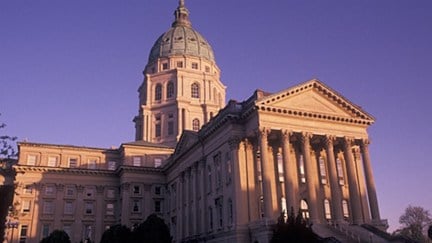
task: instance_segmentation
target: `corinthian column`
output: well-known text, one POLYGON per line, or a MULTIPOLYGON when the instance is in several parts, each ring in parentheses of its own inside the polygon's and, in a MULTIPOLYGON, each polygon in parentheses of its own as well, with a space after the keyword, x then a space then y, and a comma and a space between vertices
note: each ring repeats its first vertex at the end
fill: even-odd
POLYGON ((335 223, 339 223, 343 222, 342 201, 341 191, 340 186, 338 182, 338 177, 335 159, 334 152, 334 137, 330 136, 326 136, 325 140, 326 150, 327 159, 330 177, 331 194, 332 200, 331 207, 332 205, 332 211, 335 223))
POLYGON ((350 201, 352 212, 353 224, 362 224, 363 222, 362 215, 362 211, 360 201, 361 199, 359 193, 356 169, 352 151, 352 145, 353 139, 349 138, 345 138, 344 145, 344 153, 345 157, 348 176, 349 189, 350 201))
POLYGON ((272 219, 277 217, 276 213, 277 203, 275 180, 275 169, 274 162, 269 159, 268 144, 268 134, 271 131, 265 128, 259 131, 260 150, 261 156, 261 164, 263 179, 263 186, 264 212, 264 217, 269 218, 267 219, 272 219))
POLYGON ((380 221, 380 216, 377 197, 372 168, 369 155, 368 147, 369 141, 367 140, 362 140, 361 144, 360 144, 363 161, 363 167, 364 165, 366 183, 367 189, 370 208, 371 212, 372 220, 376 222, 380 221))
POLYGON ((287 214, 289 214, 291 208, 293 208, 295 213, 298 209, 298 202, 299 200, 297 196, 299 192, 298 185, 297 165, 295 160, 291 161, 290 146, 290 137, 292 133, 286 130, 282 131, 282 132, 282 142, 283 164, 284 173, 285 189, 285 196, 287 204, 287 214))
POLYGON ((301 137, 301 141, 303 149, 304 157, 305 160, 306 182, 308 193, 308 205, 310 213, 310 219, 312 223, 318 223, 320 222, 318 214, 317 195, 317 188, 319 183, 318 180, 317 165, 311 159, 310 140, 311 134, 307 133, 303 133, 301 137))

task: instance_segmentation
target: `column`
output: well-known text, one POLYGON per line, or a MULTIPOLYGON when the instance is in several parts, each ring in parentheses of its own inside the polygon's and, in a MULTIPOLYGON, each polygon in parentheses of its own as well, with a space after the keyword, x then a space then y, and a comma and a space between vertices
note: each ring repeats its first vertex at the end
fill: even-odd
POLYGON ((198 165, 196 161, 192 166, 192 172, 193 176, 192 187, 193 193, 192 191, 193 199, 193 209, 191 206, 191 210, 193 211, 192 226, 193 224, 192 231, 192 235, 197 235, 198 233, 198 208, 199 210, 198 204, 199 192, 197 191, 198 185, 198 165))
POLYGON ((105 229, 105 225, 103 224, 106 210, 106 207, 104 197, 104 186, 102 185, 97 185, 96 188, 96 194, 95 198, 96 198, 95 206, 94 211, 95 209, 95 214, 94 229, 92 229, 93 233, 93 239, 100 239, 105 229))
POLYGON ((360 144, 363 161, 363 167, 364 165, 366 183, 369 201, 369 204, 371 212, 372 219, 375 223, 380 221, 380 216, 377 197, 374 179, 373 175, 372 170, 368 148, 369 141, 367 140, 362 140, 361 144, 360 144))
POLYGON ((184 191, 183 191, 185 198, 183 205, 184 209, 183 208, 185 222, 184 229, 184 237, 188 237, 190 232, 190 225, 191 227, 190 220, 190 174, 190 168, 187 168, 185 172, 185 178, 183 186, 184 186, 184 191))
POLYGON ((181 242, 183 238, 183 227, 185 223, 184 221, 183 212, 183 206, 184 192, 183 188, 184 180, 184 172, 181 172, 178 179, 178 187, 177 185, 178 191, 178 204, 177 223, 177 238, 176 242, 181 242))
MULTIPOLYGON (((121 184, 121 202, 122 200, 121 207, 122 207, 121 212, 121 224, 128 225, 129 223, 130 212, 129 210, 131 205, 130 204, 130 200, 129 193, 130 183, 126 182, 125 182, 121 184)), ((80 201, 79 197, 77 201, 77 202, 80 201)))
POLYGON ((356 167, 358 184, 359 186, 359 194, 361 198, 361 204, 363 221, 369 223, 370 221, 370 217, 369 208, 367 200, 367 195, 365 181, 365 177, 363 171, 360 148, 356 146, 353 150, 354 159, 356 167))
POLYGON ((290 145, 290 137, 292 133, 285 129, 282 133, 282 150, 284 174, 285 193, 285 197, 287 205, 288 215, 290 212, 291 208, 293 208, 295 215, 299 207, 298 205, 299 201, 298 196, 299 190, 297 170, 297 165, 295 160, 291 160, 290 145))
POLYGON ((200 191, 201 198, 200 202, 199 221, 201 228, 200 232, 202 235, 206 233, 207 229, 206 218, 207 205, 206 200, 206 158, 202 158, 200 162, 199 163, 199 168, 201 171, 199 180, 201 184, 200 191))
POLYGON ((317 166, 316 162, 312 161, 311 157, 310 142, 310 137, 313 135, 308 133, 303 133, 301 137, 301 141, 303 149, 305 171, 306 173, 306 182, 308 193, 308 204, 310 215, 310 219, 312 223, 320 223, 318 212, 317 191, 318 183, 319 185, 318 179, 317 166))
POLYGON ((361 207, 360 202, 361 199, 359 194, 357 176, 355 164, 353 157, 352 148, 352 143, 353 139, 349 138, 344 138, 344 153, 347 171, 348 177, 349 191, 351 208, 352 212, 351 212, 354 224, 361 224, 363 223, 361 207))
POLYGON ((338 181, 338 177, 335 158, 334 151, 334 137, 330 136, 326 136, 325 139, 327 161, 329 172, 330 179, 331 195, 332 198, 331 205, 333 217, 334 222, 338 224, 343 222, 342 200, 341 189, 338 181))
POLYGON ((258 193, 258 188, 256 183, 256 179, 255 162, 254 157, 253 146, 250 141, 246 139, 243 143, 245 156, 246 166, 247 179, 248 191, 248 210, 249 208, 248 217, 249 222, 258 220, 260 218, 259 214, 258 193))
POLYGON ((233 137, 228 141, 231 155, 231 161, 233 172, 232 179, 235 193, 233 193, 234 198, 232 198, 233 204, 233 211, 235 212, 233 220, 234 226, 243 225, 247 224, 248 220, 248 210, 246 201, 247 197, 246 173, 245 172, 246 170, 244 160, 244 151, 243 155, 239 155, 241 150, 243 150, 244 146, 240 146, 240 139, 236 137, 233 137))
POLYGON ((261 157, 261 166, 263 178, 263 188, 264 210, 264 217, 270 219, 275 219, 278 217, 277 208, 277 198, 276 193, 277 195, 275 184, 275 180, 274 161, 270 160, 268 148, 268 134, 271 131, 265 128, 259 131, 259 141, 261 157))

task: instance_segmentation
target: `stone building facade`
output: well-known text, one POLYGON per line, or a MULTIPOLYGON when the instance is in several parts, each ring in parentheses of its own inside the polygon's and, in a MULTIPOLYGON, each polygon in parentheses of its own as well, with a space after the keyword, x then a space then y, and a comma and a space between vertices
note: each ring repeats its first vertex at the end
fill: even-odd
POLYGON ((153 212, 163 218, 168 225, 175 242, 268 242, 271 234, 271 226, 281 213, 285 213, 291 208, 298 210, 313 224, 314 231, 322 237, 334 236, 344 243, 356 239, 367 240, 372 234, 358 225, 367 224, 385 228, 380 216, 368 147, 369 143, 367 129, 374 121, 373 117, 319 80, 313 79, 273 94, 257 90, 244 102, 230 101, 225 105, 225 86, 220 80, 220 71, 215 61, 212 48, 202 35, 192 28, 187 8, 181 0, 174 14, 175 19, 170 29, 159 37, 150 51, 148 63, 144 70, 144 80, 139 89, 139 109, 134 121, 136 130, 135 141, 121 144, 118 148, 107 149, 27 142, 19 142, 19 163, 15 166, 17 187, 15 200, 20 226, 12 237, 23 242, 38 242, 55 229, 64 229, 75 243, 88 239, 99 241, 104 230, 111 225, 120 223, 129 226, 140 222, 153 212), (351 236, 346 236, 340 232, 349 230, 351 236))

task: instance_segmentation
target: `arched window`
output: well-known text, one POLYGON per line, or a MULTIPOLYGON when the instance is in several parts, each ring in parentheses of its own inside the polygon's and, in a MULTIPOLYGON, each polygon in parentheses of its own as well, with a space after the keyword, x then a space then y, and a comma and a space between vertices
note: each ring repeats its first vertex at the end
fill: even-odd
POLYGON ((287 218, 288 213, 287 208, 286 200, 285 197, 281 197, 281 210, 285 218, 287 218))
POLYGON ((200 88, 198 83, 193 83, 191 86, 191 97, 194 98, 200 98, 200 88))
POLYGON ((330 203, 328 199, 325 199, 324 202, 324 207, 325 219, 330 220, 331 218, 331 212, 330 203))
POLYGON ((194 118, 196 119, 193 119, 192 123, 192 127, 193 131, 198 131, 200 128, 200 122, 198 118, 194 118))
POLYGON ((349 211, 348 204, 347 200, 343 199, 342 201, 342 205, 343 215, 344 219, 348 219, 349 217, 349 211))
POLYGON ((341 159, 339 158, 337 158, 336 161, 337 171, 339 182, 340 185, 344 185, 344 173, 341 159))
POLYGON ((326 170, 325 161, 324 157, 320 156, 319 159, 319 168, 321 180, 321 184, 327 184, 327 177, 326 170))
POLYGON ((301 156, 300 154, 298 163, 299 165, 299 171, 300 179, 301 183, 306 183, 305 168, 304 163, 304 159, 302 154, 301 156))
POLYGON ((300 209, 303 219, 307 220, 308 218, 309 220, 309 215, 308 206, 307 202, 305 200, 301 200, 300 205, 300 209))
POLYGON ((174 95, 174 86, 173 82, 168 82, 167 87, 167 98, 172 98, 174 95))
POLYGON ((156 101, 160 101, 162 98, 162 86, 161 84, 157 84, 155 88, 155 99, 156 101))

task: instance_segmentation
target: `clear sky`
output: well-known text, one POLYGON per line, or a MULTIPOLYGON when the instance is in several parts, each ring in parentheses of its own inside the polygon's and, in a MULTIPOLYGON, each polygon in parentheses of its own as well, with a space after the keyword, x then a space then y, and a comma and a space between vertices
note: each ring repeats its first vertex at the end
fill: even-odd
MULTIPOLYGON (((199 0, 186 0, 193 25, 213 46, 217 62, 222 71, 222 80, 227 87, 228 99, 245 100, 257 87, 272 93, 313 78, 319 79, 374 116, 377 122, 368 130, 372 141, 370 148, 382 218, 389 219, 391 232, 398 227, 398 218, 409 204, 432 210, 432 158, 427 152, 432 150, 431 72, 432 68, 432 0, 367 0, 357 1, 335 0, 288 0, 284 1, 232 0, 205 1, 199 0)), ((169 28, 173 20, 173 12, 177 5, 177 0, 76 0, 70 1, 48 0, 0 0, 0 120, 9 126, 1 132, 34 142, 54 143, 100 147, 115 146, 134 139, 134 126, 131 119, 138 113, 138 87, 143 79, 142 74, 150 49, 157 37, 169 28)))

